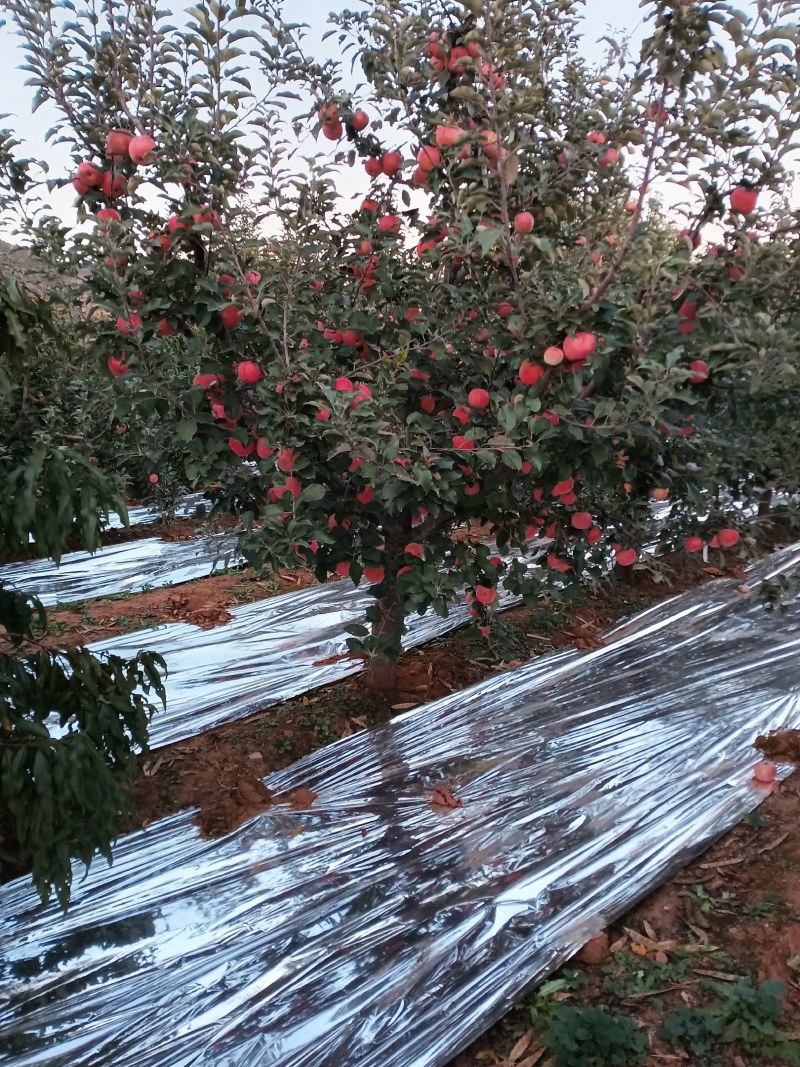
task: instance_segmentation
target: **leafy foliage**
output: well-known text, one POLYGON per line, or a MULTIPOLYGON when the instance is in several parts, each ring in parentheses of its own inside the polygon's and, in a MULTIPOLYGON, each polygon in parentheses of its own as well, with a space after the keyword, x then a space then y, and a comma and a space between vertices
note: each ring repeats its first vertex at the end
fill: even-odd
POLYGON ((556 1067, 584 1067, 588 1062, 598 1067, 625 1067, 643 1062, 647 1048, 646 1034, 631 1017, 600 1007, 596 1008, 559 1004, 551 1014, 545 1044, 555 1059, 556 1067))
MULTIPOLYGON (((0 652, 0 873, 30 868, 35 886, 45 902, 53 889, 63 907, 68 903, 74 857, 88 866, 96 851, 111 860, 110 846, 122 816, 129 814, 130 802, 123 785, 133 777, 136 765, 135 750, 146 750, 149 720, 154 710, 149 694, 165 697, 160 671, 165 666, 161 657, 147 652, 127 661, 116 656, 97 657, 79 649, 56 655, 44 650, 22 656, 0 652)), ((22 596, 0 588, 0 617, 20 638, 33 636, 31 606, 22 596)))
POLYGON ((683 1007, 667 1016, 662 1027, 661 1036, 676 1046, 689 1052, 704 1062, 721 1058, 721 1045, 737 1043, 750 1053, 791 1064, 800 1064, 800 1041, 782 1030, 779 1025, 782 1012, 781 1000, 787 991, 784 983, 777 981, 766 981, 756 988, 748 981, 743 980, 730 987, 720 983, 709 983, 709 987, 718 995, 718 1001, 705 1007, 683 1007))

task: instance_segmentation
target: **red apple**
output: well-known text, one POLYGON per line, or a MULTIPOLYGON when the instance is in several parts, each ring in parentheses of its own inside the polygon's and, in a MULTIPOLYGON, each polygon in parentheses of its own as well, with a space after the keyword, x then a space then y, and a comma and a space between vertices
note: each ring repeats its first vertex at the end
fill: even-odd
POLYGON ((531 233, 534 227, 534 216, 529 212, 520 212, 515 216, 514 223, 514 229, 519 234, 527 234, 531 233))
POLYGON ((689 382, 696 384, 706 381, 709 376, 709 366, 704 360, 694 360, 689 365, 689 369, 693 372, 689 382))
POLYGON ((543 367, 529 360, 525 360, 521 365, 519 371, 519 378, 522 383, 527 386, 532 386, 541 379, 545 372, 543 367))
POLYGON ((698 536, 688 536, 685 541, 685 547, 688 552, 694 552, 701 551, 704 546, 704 542, 702 538, 698 536))
POLYGON ((236 374, 240 381, 246 384, 253 384, 259 381, 262 376, 261 367, 254 361, 245 360, 238 363, 236 369, 236 374))
POLYGON ((570 523, 573 528, 579 530, 589 530, 592 525, 592 517, 590 513, 586 512, 576 512, 571 516, 570 523))
POLYGON ((471 413, 468 408, 461 406, 457 406, 452 413, 453 417, 459 421, 463 425, 469 425, 471 418, 471 413))
POLYGON ((336 391, 341 391, 354 392, 354 386, 352 380, 346 377, 338 377, 335 382, 335 386, 334 387, 336 391))
POLYGON ((121 221, 121 215, 115 208, 101 208, 96 214, 96 218, 101 222, 117 222, 121 221))
POLYGON ((159 475, 156 473, 151 473, 148 478, 149 482, 152 484, 158 484, 159 480, 159 475))
POLYGON ((567 496, 573 492, 575 482, 573 478, 571 477, 557 483, 552 490, 552 495, 559 497, 567 496))
POLYGON ((369 115, 363 110, 359 109, 354 112, 352 119, 352 127, 358 132, 363 131, 369 124, 369 115))
POLYGON ((378 584, 384 581, 385 573, 385 568, 381 566, 365 566, 363 571, 365 579, 372 584, 378 584))
POLYGON ((399 152, 393 151, 384 154, 381 161, 381 168, 384 174, 390 177, 395 177, 402 164, 402 156, 399 152))
MULTIPOLYGON (((424 187, 427 183, 430 176, 430 172, 425 170, 418 166, 412 173, 412 180, 416 186, 424 187)), ((432 246, 435 247, 435 241, 432 246)))
POLYGON ((367 485, 360 492, 356 494, 356 498, 361 504, 366 505, 370 503, 374 500, 374 490, 371 485, 367 485))
POLYGON ((342 343, 350 347, 357 347, 363 343, 363 335, 352 329, 348 329, 341 334, 341 343, 342 343))
POLYGON ((619 149, 610 148, 601 156, 597 160, 598 164, 603 167, 616 165, 615 164, 619 161, 620 155, 619 149))
POLYGON ((441 153, 437 147, 429 146, 423 146, 417 155, 417 161, 420 169, 429 173, 441 164, 441 153))
POLYGON ((136 165, 144 165, 153 162, 156 143, 152 137, 145 135, 136 135, 131 138, 127 146, 127 151, 130 158, 136 165))
POLYGON ((381 160, 375 157, 370 157, 364 161, 364 168, 366 172, 370 177, 375 178, 383 173, 381 160))
POLYGON ((564 359, 564 351, 560 348, 556 346, 549 346, 545 351, 543 355, 543 362, 549 366, 558 366, 564 359))
POLYGON ((415 542, 411 542, 405 546, 404 553, 413 557, 420 558, 424 558, 424 547, 420 544, 415 542))
POLYGON ((435 138, 436 144, 440 149, 454 146, 464 135, 464 131, 460 127, 456 126, 438 125, 435 132, 435 138))
POLYGON ((235 438, 231 437, 228 441, 229 448, 239 457, 245 458, 251 455, 255 449, 255 444, 253 441, 244 444, 235 438))
POLYGON ((121 160, 127 155, 129 142, 132 140, 132 134, 122 129, 114 129, 108 132, 106 139, 106 157, 113 160, 121 160))
POLYGON ((720 547, 725 548, 729 548, 735 546, 738 542, 740 538, 740 534, 736 529, 728 528, 720 531, 717 536, 720 547))
POLYGON ((102 177, 101 187, 104 194, 111 199, 118 199, 125 194, 127 187, 127 182, 124 176, 120 174, 114 174, 110 171, 105 171, 102 177))
POLYGON ((242 311, 235 305, 229 305, 220 310, 220 318, 224 327, 229 329, 239 324, 242 320, 242 311))
POLYGON ((480 603, 484 605, 490 605, 497 599, 497 593, 496 589, 486 586, 480 585, 476 587, 475 594, 475 599, 480 603))
POLYGON ((167 227, 170 234, 174 234, 178 231, 184 230, 188 230, 188 225, 181 220, 180 216, 173 214, 168 221, 167 227))
POLYGON ((620 547, 615 550, 616 559, 617 565, 625 567, 630 566, 634 564, 637 557, 637 553, 635 549, 623 549, 620 547))
POLYGON ((84 161, 78 165, 73 180, 77 179, 89 188, 99 187, 102 183, 103 179, 103 171, 94 164, 88 161, 84 161))
POLYGON ((775 763, 771 761, 764 760, 757 763, 754 767, 753 776, 756 781, 762 784, 771 784, 776 780, 777 774, 777 767, 775 763))
POLYGON ((452 446, 455 450, 472 451, 475 447, 475 443, 473 440, 469 439, 462 435, 455 435, 452 440, 452 446))
POLYGON ((480 388, 475 388, 469 392, 467 400, 471 408, 482 410, 489 406, 490 400, 490 396, 487 390, 480 388))
POLYGON ((142 326, 142 321, 140 317, 132 312, 127 319, 121 316, 117 318, 117 329, 124 334, 135 334, 142 326))
POLYGON ((127 364, 127 357, 123 354, 118 358, 112 355, 108 356, 107 364, 109 371, 116 376, 122 376, 128 373, 130 369, 127 364))
POLYGON ((401 219, 395 215, 384 215, 379 218, 378 222, 379 230, 384 233, 389 234, 396 234, 400 232, 401 228, 401 219))
POLYGON ((567 336, 561 346, 566 359, 571 362, 584 360, 590 356, 596 349, 597 340, 596 335, 590 332, 582 331, 572 335, 567 336))
POLYGON ((323 136, 332 141, 337 141, 341 139, 344 133, 342 122, 336 122, 334 123, 325 123, 322 128, 323 136))
POLYGON ((755 210, 758 197, 758 191, 744 186, 738 186, 730 193, 730 205, 733 212, 744 215, 749 215, 755 210))

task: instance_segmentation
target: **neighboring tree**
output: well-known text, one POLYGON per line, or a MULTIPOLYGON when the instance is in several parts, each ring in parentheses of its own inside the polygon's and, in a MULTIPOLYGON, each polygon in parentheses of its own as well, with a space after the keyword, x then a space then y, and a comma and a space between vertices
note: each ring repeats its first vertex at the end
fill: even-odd
MULTIPOLYGON (((321 580, 334 572, 372 583, 374 604, 352 647, 369 655, 372 684, 390 688, 406 616, 432 608, 443 614, 465 588, 486 631, 500 581, 529 600, 602 575, 610 559, 630 567, 654 532, 648 497, 669 492, 676 523, 697 542, 732 547, 740 535, 722 516, 699 525, 718 472, 688 457, 704 450, 718 382, 732 413, 768 363, 771 389, 782 395, 797 373, 796 293, 784 273, 791 249, 777 226, 799 119, 797 4, 764 0, 750 16, 717 4, 658 1, 647 5, 651 32, 635 62, 613 48, 602 72, 589 69, 580 56, 578 5, 570 0, 386 0, 333 19, 341 50, 365 81, 348 83, 337 65, 305 60, 296 28, 283 23, 276 2, 198 3, 178 25, 145 2, 75 0, 67 17, 53 0, 2 0, 24 38, 36 98, 59 112, 53 135, 72 146, 80 219, 93 224, 64 245, 73 263, 87 270, 87 290, 108 317, 94 324, 94 352, 114 376, 129 407, 153 402, 170 334, 195 382, 162 430, 184 445, 189 479, 223 483, 248 528, 243 549, 256 564, 309 562, 321 580), (683 235, 669 242, 662 216, 646 208, 652 183, 684 184, 696 209, 683 235), (788 303, 767 329, 754 310, 753 281, 721 267, 737 254, 755 257, 766 315, 779 280, 788 303), (362 206, 348 213, 336 195, 342 166, 363 167, 372 182, 362 206), (283 115, 287 107, 301 139, 311 126, 334 151, 330 159, 301 160, 283 115), (242 194, 277 236, 270 250, 242 224, 242 194), (487 526, 497 543, 453 543, 453 531, 468 521, 487 526), (724 234, 714 264, 695 247, 713 226, 724 234), (545 568, 529 568, 529 539, 546 532, 545 568), (753 253, 753 231, 775 257, 753 253)), ((758 425, 766 449, 774 448, 773 425, 758 425)), ((732 457, 734 479, 746 479, 743 463, 732 457)))
MULTIPOLYGON (((161 657, 146 652, 128 661, 116 656, 94 656, 82 648, 55 654, 40 645, 47 617, 39 604, 0 581, 0 877, 29 870, 43 901, 54 891, 62 906, 68 903, 74 858, 88 865, 97 851, 110 858, 110 846, 130 805, 124 788, 135 772, 137 750, 146 750, 149 719, 154 709, 150 693, 164 700, 161 657)), ((85 406, 84 400, 69 390, 50 389, 69 356, 71 336, 49 306, 12 277, 0 278, 0 417, 4 429, 0 481, 0 562, 23 550, 58 559, 72 540, 93 551, 98 545, 100 518, 114 511, 125 517, 125 503, 90 458, 62 432, 64 423, 75 417, 69 399, 85 406), (42 404, 43 393, 55 404, 55 413, 42 404)), ((5 159, 8 174, 13 161, 5 159)))

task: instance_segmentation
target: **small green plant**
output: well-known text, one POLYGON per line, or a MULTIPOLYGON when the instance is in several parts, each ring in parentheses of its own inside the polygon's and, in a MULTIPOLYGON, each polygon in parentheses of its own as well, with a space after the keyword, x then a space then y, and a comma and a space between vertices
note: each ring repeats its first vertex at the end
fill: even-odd
POLYGON ((695 885, 689 889, 681 891, 679 895, 691 899, 702 915, 719 914, 731 914, 730 906, 734 901, 734 895, 726 891, 722 893, 717 897, 712 896, 702 885, 695 885))
POLYGON ((602 988, 602 992, 619 1000, 656 991, 663 987, 680 983, 685 980, 692 957, 688 956, 680 957, 669 963, 661 963, 628 953, 614 953, 612 963, 603 969, 606 976, 602 988))
POLYGON ((477 633, 470 649, 470 656, 473 661, 478 660, 489 661, 493 664, 503 664, 513 660, 526 659, 530 656, 533 644, 521 628, 498 618, 492 627, 488 637, 479 639, 477 633))
POLYGON ((646 1034, 631 1017, 600 1007, 595 1008, 558 1004, 552 1013, 544 1043, 554 1058, 556 1067, 586 1067, 587 1063, 599 1067, 624 1067, 643 1063, 647 1048, 646 1034))
POLYGON ((535 1029, 543 1030, 548 1024, 553 1013, 558 1006, 559 1000, 553 998, 557 996, 562 998, 580 990, 586 984, 586 977, 583 971, 576 970, 565 970, 559 977, 546 982, 539 986, 528 999, 530 1005, 531 1019, 535 1029))
POLYGON ((767 821, 758 810, 756 810, 747 815, 744 820, 754 831, 758 832, 765 828, 767 824, 767 821))
POLYGON ((709 983, 707 987, 718 995, 718 1002, 704 1007, 683 1007, 669 1015, 664 1021, 660 1036, 677 1047, 685 1050, 705 1063, 717 1063, 721 1056, 721 1045, 737 1043, 746 1051, 764 1058, 771 1058, 787 1064, 800 1064, 800 1041, 780 1029, 781 1001, 787 990, 783 982, 767 981, 755 988, 749 980, 742 980, 731 987, 720 983, 709 983))
POLYGON ((775 893, 767 893, 761 901, 745 904, 742 908, 742 913, 745 918, 752 920, 761 920, 771 917, 775 912, 777 907, 780 902, 780 898, 775 893))

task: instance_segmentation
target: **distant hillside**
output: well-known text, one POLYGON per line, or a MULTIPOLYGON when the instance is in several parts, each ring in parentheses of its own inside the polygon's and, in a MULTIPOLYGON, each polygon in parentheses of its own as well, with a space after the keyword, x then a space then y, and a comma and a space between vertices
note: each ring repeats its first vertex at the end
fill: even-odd
POLYGON ((39 296, 45 296, 54 288, 57 278, 52 269, 47 267, 40 258, 26 248, 0 240, 0 273, 10 275, 23 282, 30 291, 39 296))

